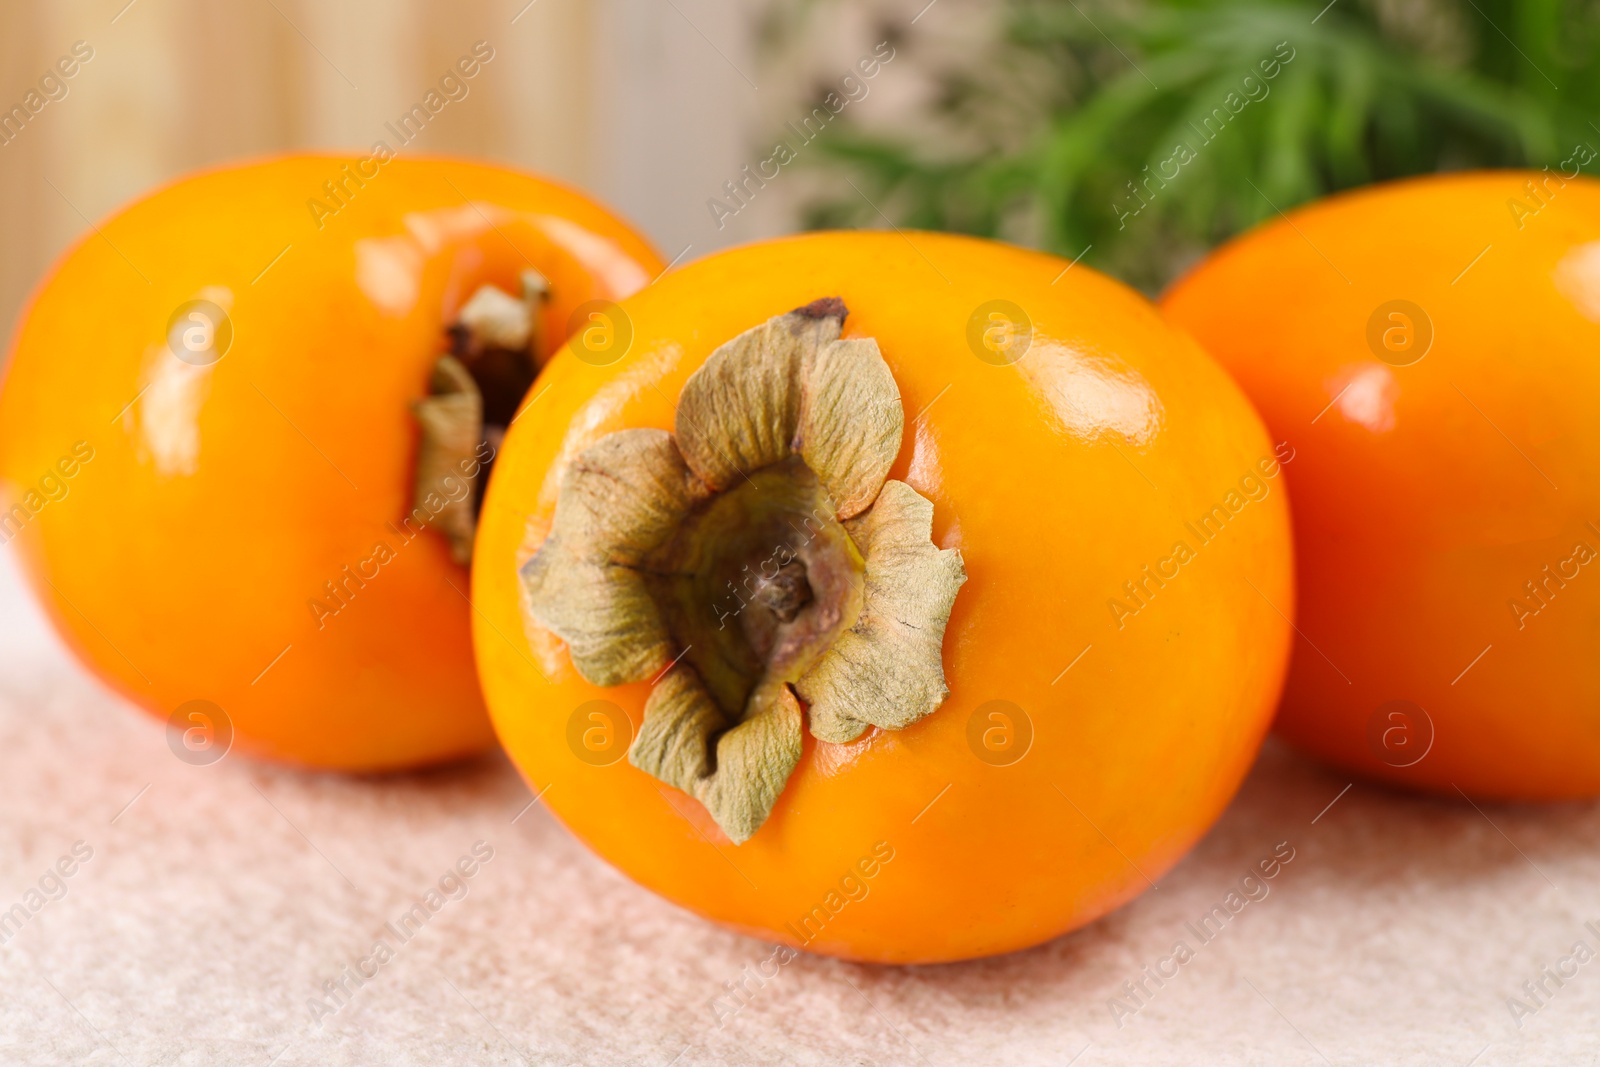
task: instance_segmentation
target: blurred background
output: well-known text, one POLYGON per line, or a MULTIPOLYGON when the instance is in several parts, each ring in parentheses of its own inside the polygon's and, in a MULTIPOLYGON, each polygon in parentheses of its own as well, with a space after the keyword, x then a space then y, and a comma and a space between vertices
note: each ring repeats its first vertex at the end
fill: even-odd
POLYGON ((549 173, 592 191, 641 225, 670 260, 802 227, 899 225, 992 234, 1078 258, 1153 293, 1218 239, 1325 191, 1420 171, 1510 164, 1559 167, 1600 145, 1600 0, 1345 0, 1298 2, 1075 0, 82 0, 4 0, 0 10, 0 327, 8 338, 25 297, 60 250, 121 204, 186 171, 222 161, 300 149, 365 151, 478 40, 496 52, 482 75, 403 152, 482 156, 549 173))

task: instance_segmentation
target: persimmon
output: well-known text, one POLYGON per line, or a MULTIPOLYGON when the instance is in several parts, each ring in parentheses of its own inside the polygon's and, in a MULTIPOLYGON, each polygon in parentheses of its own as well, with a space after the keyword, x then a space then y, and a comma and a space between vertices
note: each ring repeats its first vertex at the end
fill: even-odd
POLYGON ((474 558, 475 645, 496 731, 535 792, 592 849, 648 888, 728 927, 817 952, 873 961, 930 962, 1005 952, 1052 938, 1132 898, 1181 858, 1231 798, 1266 731, 1287 658, 1292 564, 1279 457, 1242 393, 1202 351, 1127 287, 1053 257, 967 237, 833 232, 752 245, 684 266, 618 306, 632 344, 608 364, 573 340, 542 372, 538 417, 512 426, 485 502, 474 558))
POLYGON ((471 655, 467 569, 477 495, 504 425, 576 312, 636 291, 662 268, 658 256, 629 227, 581 194, 535 177, 484 164, 375 157, 300 156, 214 170, 178 181, 115 214, 67 252, 33 297, 17 333, 0 400, 0 541, 12 542, 41 604, 82 660, 119 693, 178 727, 199 760, 220 735, 259 755, 354 771, 392 769, 461 757, 493 744, 471 655))
POLYGON ((1302 208, 1226 245, 1171 289, 1163 307, 1227 366, 1258 406, 1274 434, 1291 442, 1298 456, 1286 476, 1292 490, 1300 590, 1300 630, 1277 728, 1290 742, 1341 768, 1445 795, 1536 800, 1600 795, 1600 572, 1600 439, 1592 430, 1600 395, 1600 183, 1575 176, 1585 157, 1542 172, 1488 172, 1429 177, 1365 189, 1302 208))

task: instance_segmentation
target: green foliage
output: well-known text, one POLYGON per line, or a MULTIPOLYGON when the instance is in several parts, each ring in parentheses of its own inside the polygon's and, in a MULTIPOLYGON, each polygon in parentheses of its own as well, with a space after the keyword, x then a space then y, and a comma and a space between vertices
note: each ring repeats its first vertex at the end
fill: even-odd
POLYGON ((1556 165, 1579 143, 1600 144, 1600 26, 1595 4, 1545 0, 1400 0, 1364 5, 1358 0, 1181 0, 1138 4, 1067 0, 1015 0, 999 9, 1007 27, 996 50, 942 76, 943 96, 930 115, 927 136, 890 138, 847 129, 821 146, 826 165, 843 169, 859 189, 810 206, 805 221, 813 227, 877 223, 879 207, 899 225, 1007 237, 1085 261, 1149 290, 1156 290, 1209 246, 1281 210, 1339 189, 1417 173, 1487 166, 1556 165))

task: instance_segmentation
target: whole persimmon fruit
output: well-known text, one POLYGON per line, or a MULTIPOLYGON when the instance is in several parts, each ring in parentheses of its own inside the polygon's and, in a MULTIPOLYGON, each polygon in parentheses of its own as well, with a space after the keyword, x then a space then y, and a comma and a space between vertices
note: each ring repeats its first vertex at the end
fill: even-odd
POLYGON ((197 763, 220 757, 235 739, 243 751, 326 767, 373 771, 459 758, 493 743, 471 655, 467 567, 479 486, 539 362, 566 336, 568 324, 647 284, 662 265, 647 244, 615 216, 571 189, 503 168, 457 161, 400 159, 302 156, 212 170, 171 184, 97 226, 62 258, 31 300, 15 339, 0 401, 0 540, 16 546, 27 578, 68 644, 110 686, 173 725, 174 751, 197 763))
POLYGON ((687 265, 621 304, 632 344, 602 361, 576 337, 543 372, 539 417, 512 426, 484 507, 473 576, 477 657, 497 732, 538 797, 598 853, 651 890, 737 930, 826 954, 883 962, 944 961, 1021 949, 1090 921, 1140 892, 1182 857, 1230 800, 1267 729, 1286 664, 1293 599, 1288 518, 1278 455, 1248 403, 1221 369, 1132 290, 1055 258, 973 238, 834 232, 756 244, 687 265))
POLYGON ((1290 742, 1342 768, 1424 790, 1508 799, 1558 799, 1600 795, 1600 527, 1600 362, 1600 183, 1573 176, 1584 158, 1544 172, 1484 172, 1415 179, 1335 197, 1291 213, 1227 245, 1173 287, 1162 304, 1231 370, 1279 438, 1288 440, 1298 456, 1287 474, 1294 501, 1300 599, 1299 630, 1278 728, 1290 742))

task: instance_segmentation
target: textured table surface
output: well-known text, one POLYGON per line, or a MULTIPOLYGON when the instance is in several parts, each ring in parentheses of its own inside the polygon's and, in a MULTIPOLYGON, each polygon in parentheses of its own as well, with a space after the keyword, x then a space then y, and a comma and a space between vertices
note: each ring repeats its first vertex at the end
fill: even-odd
POLYGON ((1195 852, 1142 898, 1096 925, 1028 952, 959 966, 884 969, 801 956, 777 968, 770 946, 712 927, 641 890, 591 855, 536 805, 500 756, 440 772, 373 780, 300 773, 230 757, 204 768, 175 760, 159 725, 113 697, 65 658, 18 587, 9 556, 0 551, 0 910, 22 903, 31 917, 0 949, 0 1064, 587 1064, 1217 1064, 1587 1064, 1600 1062, 1600 965, 1573 947, 1600 948, 1600 804, 1520 808, 1417 799, 1335 776, 1272 744, 1233 805, 1195 852), (493 853, 410 939, 337 1009, 312 1010, 313 1000, 481 840, 493 853), (1282 841, 1291 861, 1207 942, 1194 929, 1282 841), (1180 940, 1193 951, 1181 965, 1168 958, 1180 940), (1127 997, 1124 982, 1142 982, 1148 993, 1127 997), (70 878, 48 874, 67 855, 70 878), (723 996, 742 978, 746 996, 723 996))

